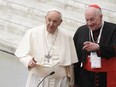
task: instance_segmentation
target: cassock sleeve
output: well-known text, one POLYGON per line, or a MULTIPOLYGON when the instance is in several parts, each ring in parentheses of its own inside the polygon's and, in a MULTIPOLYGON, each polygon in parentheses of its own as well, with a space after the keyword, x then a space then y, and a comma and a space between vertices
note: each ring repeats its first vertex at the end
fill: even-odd
POLYGON ((16 50, 14 54, 15 54, 26 67, 28 67, 28 64, 31 59, 32 59, 31 52, 31 30, 27 31, 22 40, 20 44, 16 50))
POLYGON ((112 32, 110 38, 108 38, 109 43, 106 44, 105 42, 105 44, 103 43, 98 44, 100 45, 101 57, 109 59, 109 58, 116 57, 116 27, 112 32))

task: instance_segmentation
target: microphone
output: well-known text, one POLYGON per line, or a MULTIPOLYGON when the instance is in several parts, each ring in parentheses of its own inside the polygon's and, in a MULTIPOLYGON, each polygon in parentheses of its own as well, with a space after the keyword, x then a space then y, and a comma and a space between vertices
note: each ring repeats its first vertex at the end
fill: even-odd
POLYGON ((43 78, 37 86, 38 87, 39 87, 39 86, 43 81, 45 78, 51 75, 55 74, 55 72, 53 70, 52 72, 43 78))
POLYGON ((56 73, 53 71, 48 75, 52 75, 56 73))

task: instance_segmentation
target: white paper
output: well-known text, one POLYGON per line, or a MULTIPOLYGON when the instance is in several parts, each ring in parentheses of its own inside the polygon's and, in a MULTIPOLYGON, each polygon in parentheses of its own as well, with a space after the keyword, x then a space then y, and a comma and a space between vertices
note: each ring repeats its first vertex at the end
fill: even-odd
POLYGON ((101 57, 98 57, 96 53, 97 52, 92 52, 91 51, 90 56, 91 68, 101 68, 101 57))

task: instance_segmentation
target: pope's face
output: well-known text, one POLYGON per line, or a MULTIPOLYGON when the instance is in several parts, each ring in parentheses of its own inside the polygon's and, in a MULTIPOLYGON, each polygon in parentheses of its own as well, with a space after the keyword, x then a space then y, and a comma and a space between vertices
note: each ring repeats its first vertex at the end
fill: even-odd
POLYGON ((46 22, 47 30, 49 33, 54 33, 58 27, 61 23, 62 22, 61 15, 61 14, 55 11, 52 11, 48 13, 45 18, 46 18, 46 22))

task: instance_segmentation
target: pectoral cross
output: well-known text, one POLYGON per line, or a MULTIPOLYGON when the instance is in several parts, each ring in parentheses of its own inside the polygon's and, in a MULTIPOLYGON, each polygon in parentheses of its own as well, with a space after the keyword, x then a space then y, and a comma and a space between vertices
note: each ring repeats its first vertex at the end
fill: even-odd
POLYGON ((50 57, 51 58, 53 57, 48 53, 49 54, 45 55, 45 59, 46 57, 49 64, 50 57))

